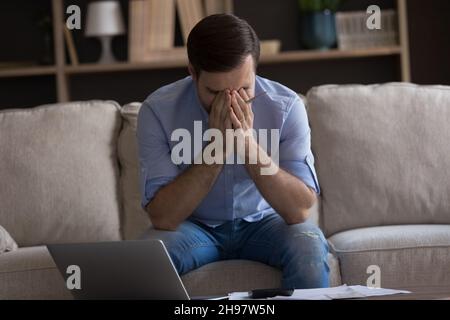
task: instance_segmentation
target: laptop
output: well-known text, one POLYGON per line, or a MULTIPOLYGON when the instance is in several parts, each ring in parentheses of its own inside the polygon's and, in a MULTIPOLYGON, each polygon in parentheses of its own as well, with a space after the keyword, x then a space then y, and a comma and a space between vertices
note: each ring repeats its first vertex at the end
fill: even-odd
POLYGON ((190 298, 178 274, 162 241, 158 240, 138 240, 134 241, 121 241, 88 243, 58 244, 46 245, 65 282, 68 289, 76 299, 144 299, 167 300, 189 300, 190 298))

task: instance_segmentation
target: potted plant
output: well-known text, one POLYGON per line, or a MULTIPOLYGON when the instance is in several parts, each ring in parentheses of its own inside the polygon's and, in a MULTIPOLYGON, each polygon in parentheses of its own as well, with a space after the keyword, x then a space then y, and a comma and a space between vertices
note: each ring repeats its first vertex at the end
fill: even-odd
POLYGON ((301 42, 303 46, 309 49, 316 49, 325 50, 333 47, 336 43, 335 13, 341 1, 339 0, 298 0, 299 5, 301 24, 301 42))

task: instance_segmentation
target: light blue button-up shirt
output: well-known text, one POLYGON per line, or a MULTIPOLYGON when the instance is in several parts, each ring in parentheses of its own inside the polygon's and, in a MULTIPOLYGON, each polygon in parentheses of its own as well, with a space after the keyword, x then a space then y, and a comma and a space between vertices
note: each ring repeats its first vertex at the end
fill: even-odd
MULTIPOLYGON (((194 121, 201 121, 203 133, 208 129, 208 114, 199 101, 195 84, 190 76, 163 87, 152 93, 143 103, 138 116, 137 133, 140 169, 140 178, 141 204, 144 208, 152 199, 158 190, 184 172, 191 164, 174 164, 171 157, 172 148, 180 142, 171 140, 172 132, 179 128, 187 129, 192 137, 192 146, 194 137, 194 121)), ((304 104, 295 92, 276 82, 257 76, 255 82, 255 95, 263 91, 267 93, 259 96, 251 103, 254 116, 254 130, 267 129, 269 138, 267 150, 270 154, 270 129, 279 129, 279 166, 299 179, 319 194, 320 190, 314 166, 314 159, 310 145, 310 129, 304 104)), ((243 164, 225 164, 212 188, 190 217, 211 226, 217 226, 225 222, 238 218, 243 218, 249 222, 258 221, 266 215, 275 213, 274 209, 263 199, 243 164)), ((192 152, 192 163, 196 155, 192 152)))

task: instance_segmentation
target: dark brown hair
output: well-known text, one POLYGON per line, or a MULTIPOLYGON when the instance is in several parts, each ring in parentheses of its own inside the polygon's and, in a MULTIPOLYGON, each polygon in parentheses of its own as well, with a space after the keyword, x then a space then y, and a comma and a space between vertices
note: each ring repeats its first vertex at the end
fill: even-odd
POLYGON ((258 37, 252 27, 244 20, 230 14, 215 14, 207 17, 198 22, 189 34, 187 44, 187 51, 189 60, 198 76, 202 70, 209 72, 227 72, 239 66, 250 53, 253 56, 255 69, 258 63, 260 54, 260 46, 258 37))

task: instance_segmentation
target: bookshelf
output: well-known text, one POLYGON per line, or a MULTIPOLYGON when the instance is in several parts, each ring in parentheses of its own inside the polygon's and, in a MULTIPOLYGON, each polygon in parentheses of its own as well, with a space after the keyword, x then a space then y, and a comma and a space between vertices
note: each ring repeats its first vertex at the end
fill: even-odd
POLYGON ((23 77, 28 76, 51 75, 55 75, 56 73, 56 67, 54 66, 34 66, 30 67, 20 67, 4 69, 0 69, 0 77, 6 78, 7 77, 23 77))
MULTIPOLYGON (((382 47, 369 49, 347 50, 339 50, 335 49, 326 51, 306 50, 301 50, 285 52, 281 52, 277 54, 261 56, 260 65, 283 63, 305 61, 332 59, 339 59, 365 57, 378 56, 401 55, 401 46, 393 46, 391 47, 382 47)), ((93 63, 89 64, 88 63, 75 66, 66 66, 64 71, 68 74, 97 73, 95 72, 116 72, 121 71, 144 70, 174 68, 185 67, 188 61, 187 57, 180 59, 175 59, 144 63, 130 63, 126 62, 106 65, 102 65, 93 63)))
MULTIPOLYGON (((81 63, 77 65, 67 64, 63 24, 65 17, 64 0, 51 0, 54 46, 54 65, 47 66, 18 67, 7 69, 0 69, 0 78, 51 76, 55 77, 56 102, 65 102, 73 99, 71 95, 71 77, 83 75, 105 74, 113 72, 127 73, 139 71, 162 72, 169 69, 184 68, 187 64, 187 57, 179 58, 173 58, 151 62, 121 62, 103 65, 94 63, 81 63)), ((346 50, 331 49, 327 51, 305 50, 290 50, 271 55, 265 55, 261 57, 260 65, 265 66, 285 64, 327 61, 335 61, 375 57, 398 57, 400 76, 398 80, 407 82, 411 80, 410 72, 407 13, 406 0, 396 0, 395 4, 398 13, 399 27, 399 46, 381 47, 368 49, 346 50)))

